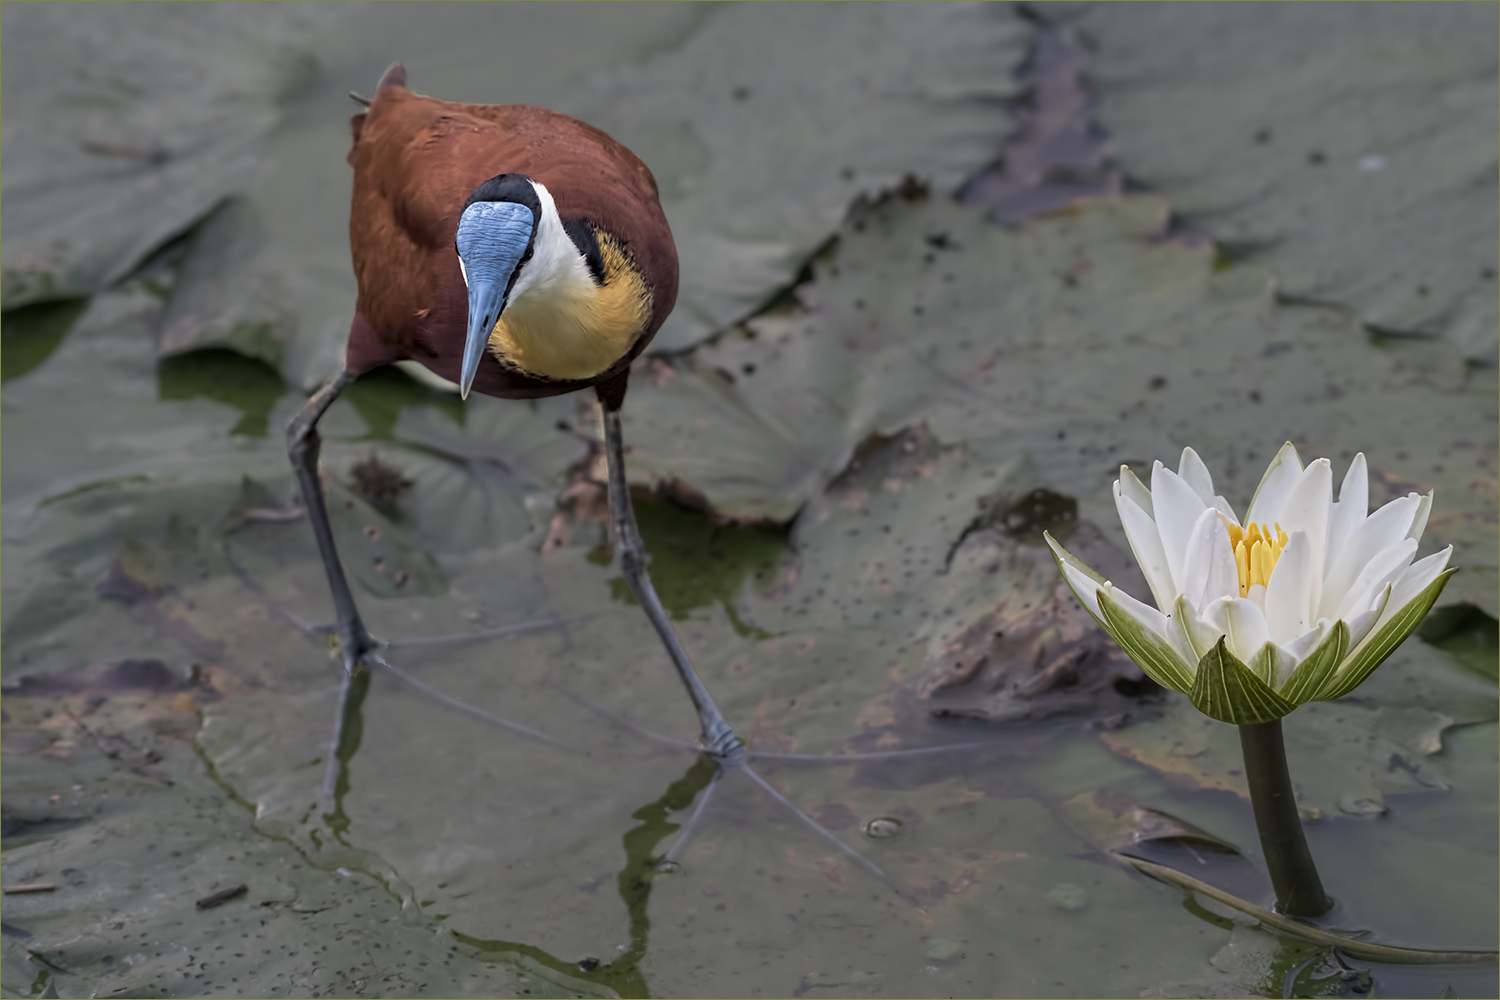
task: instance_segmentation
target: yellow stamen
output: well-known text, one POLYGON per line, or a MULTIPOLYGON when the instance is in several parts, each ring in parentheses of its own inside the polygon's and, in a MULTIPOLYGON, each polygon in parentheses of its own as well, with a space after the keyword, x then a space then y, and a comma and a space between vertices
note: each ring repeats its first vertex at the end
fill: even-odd
POLYGON ((1273 571, 1289 539, 1285 531, 1277 524, 1270 526, 1252 523, 1243 529, 1227 522, 1221 515, 1231 542, 1237 570, 1240 597, 1247 597, 1250 587, 1257 585, 1267 586, 1273 571))

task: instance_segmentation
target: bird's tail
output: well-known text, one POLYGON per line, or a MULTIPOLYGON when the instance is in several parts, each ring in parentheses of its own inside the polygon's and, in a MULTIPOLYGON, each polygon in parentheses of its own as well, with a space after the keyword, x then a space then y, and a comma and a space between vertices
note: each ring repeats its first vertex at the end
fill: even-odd
POLYGON ((391 87, 400 87, 405 88, 407 84, 404 68, 399 62, 394 62, 384 73, 377 87, 377 93, 391 87))
MULTIPOLYGON (((383 74, 377 87, 376 96, 390 88, 398 87, 406 89, 406 77, 404 69, 399 62, 394 62, 383 74)), ((346 159, 350 166, 354 166, 357 151, 367 114, 361 113, 350 117, 351 136, 353 141, 346 159)), ((351 99, 368 108, 374 102, 351 91, 348 95, 351 99)))

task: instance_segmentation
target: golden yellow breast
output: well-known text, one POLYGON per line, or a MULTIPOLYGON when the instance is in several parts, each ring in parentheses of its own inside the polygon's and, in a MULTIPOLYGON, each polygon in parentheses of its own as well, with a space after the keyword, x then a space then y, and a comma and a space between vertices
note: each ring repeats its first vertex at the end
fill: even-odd
POLYGON ((587 379, 602 373, 624 357, 646 329, 651 311, 650 292, 623 250, 602 232, 597 238, 603 260, 604 284, 591 284, 534 295, 528 295, 510 304, 490 334, 489 347, 501 361, 532 375, 561 380, 587 379))

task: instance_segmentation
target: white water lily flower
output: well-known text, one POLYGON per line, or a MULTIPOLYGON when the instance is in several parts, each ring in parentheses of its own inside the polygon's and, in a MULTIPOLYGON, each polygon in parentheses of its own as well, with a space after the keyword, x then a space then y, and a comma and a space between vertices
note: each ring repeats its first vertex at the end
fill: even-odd
POLYGON ((1434 498, 1413 493, 1368 513, 1368 473, 1363 453, 1355 456, 1334 501, 1330 461, 1321 458, 1304 467, 1290 442, 1275 455, 1252 500, 1243 526, 1222 496, 1215 495, 1211 475, 1193 448, 1185 448, 1176 473, 1155 462, 1148 488, 1124 465, 1113 489, 1116 505, 1137 561, 1148 581, 1156 607, 1142 603, 1098 576, 1047 537, 1067 581, 1082 604, 1156 682, 1188 694, 1198 708, 1214 718, 1239 724, 1277 719, 1307 701, 1334 699, 1350 692, 1403 641, 1430 608, 1455 570, 1446 569, 1452 547, 1413 562, 1434 498))

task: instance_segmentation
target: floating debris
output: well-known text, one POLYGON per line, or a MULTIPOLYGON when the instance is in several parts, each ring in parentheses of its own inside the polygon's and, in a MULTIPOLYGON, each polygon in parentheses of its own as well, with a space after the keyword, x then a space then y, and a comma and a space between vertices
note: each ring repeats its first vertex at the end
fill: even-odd
POLYGON ((196 901, 196 907, 201 910, 213 908, 247 893, 248 889, 247 885, 242 884, 214 893, 196 901))

